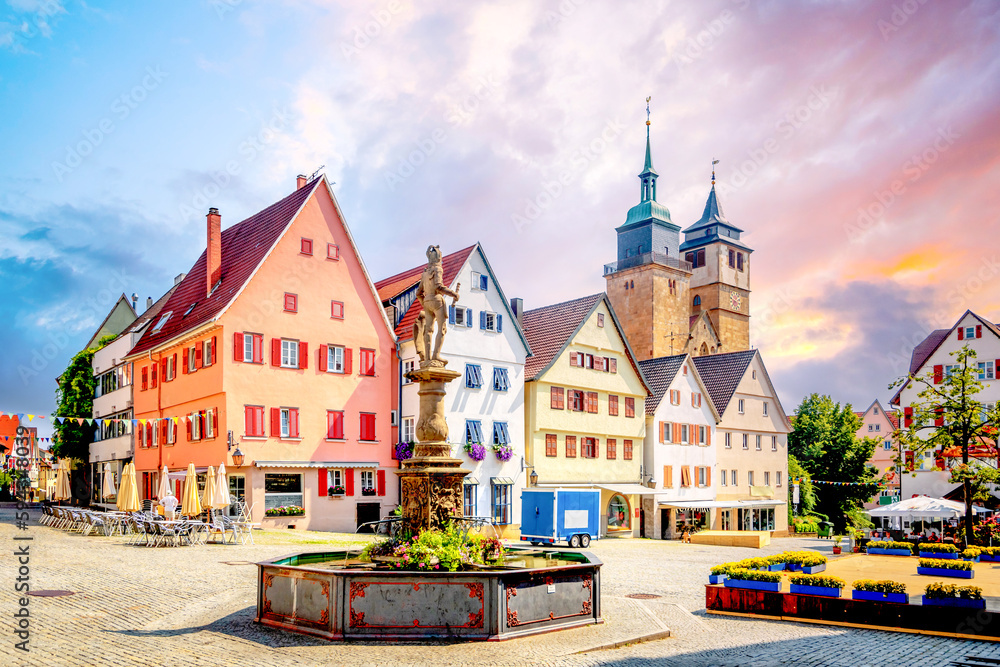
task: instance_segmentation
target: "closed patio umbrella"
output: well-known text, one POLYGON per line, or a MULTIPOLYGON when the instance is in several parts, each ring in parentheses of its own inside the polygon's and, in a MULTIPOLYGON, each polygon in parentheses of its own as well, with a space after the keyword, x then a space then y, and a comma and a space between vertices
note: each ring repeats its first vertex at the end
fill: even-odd
POLYGON ((216 507, 225 508, 230 504, 230 498, 228 482, 224 463, 221 463, 216 473, 216 498, 219 504, 216 507))
POLYGON ((137 488, 135 468, 134 463, 128 463, 123 473, 121 487, 119 491, 119 501, 118 506, 121 511, 128 512, 138 512, 141 508, 137 488))
POLYGON ((71 498, 71 488, 70 486, 67 463, 62 459, 58 464, 57 479, 55 490, 53 496, 53 500, 67 500, 71 498))
POLYGON ((206 475, 205 487, 202 499, 202 505, 204 509, 210 510, 218 507, 218 502, 216 496, 216 487, 215 470, 214 466, 209 466, 206 475))
POLYGON ((168 477, 168 470, 167 466, 164 466, 161 473, 157 489, 156 497, 161 500, 168 495, 171 495, 170 485, 168 477))
POLYGON ((190 463, 187 469, 184 485, 183 496, 181 500, 182 508, 181 512, 183 516, 194 517, 201 515, 202 509, 198 494, 197 481, 194 464, 190 463))
POLYGON ((102 486, 102 496, 105 500, 117 494, 117 490, 115 484, 115 479, 110 462, 104 463, 102 486))

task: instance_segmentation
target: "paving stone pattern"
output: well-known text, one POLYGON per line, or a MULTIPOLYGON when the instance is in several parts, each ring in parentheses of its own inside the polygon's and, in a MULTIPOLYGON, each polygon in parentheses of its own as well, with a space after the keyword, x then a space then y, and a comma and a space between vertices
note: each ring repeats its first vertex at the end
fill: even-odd
MULTIPOLYGON (((85 537, 33 524, 27 532, 15 529, 11 510, 0 510, 0 536, 5 554, 13 551, 14 535, 31 535, 31 588, 74 590, 74 596, 31 598, 31 652, 15 651, 10 619, 16 603, 12 594, 3 595, 4 632, 0 649, 0 666, 252 665, 256 667, 332 665, 513 665, 646 667, 711 665, 739 667, 789 665, 879 666, 942 665, 970 654, 1000 659, 1000 644, 709 615, 704 611, 704 585, 712 564, 794 548, 831 549, 828 540, 779 539, 765 550, 714 547, 648 540, 617 539, 594 541, 590 550, 602 559, 603 613, 606 624, 497 643, 337 644, 258 626, 253 621, 256 590, 255 567, 227 562, 265 560, 298 551, 321 549, 321 544, 291 544, 280 535, 269 534, 255 546, 210 545, 157 549, 127 545, 122 537, 85 537), (603 650, 592 650, 663 630, 670 628, 672 637, 603 650), (638 592, 661 596, 643 601, 625 597, 638 592)), ((0 575, 12 591, 17 564, 6 554, 0 561, 0 575)))

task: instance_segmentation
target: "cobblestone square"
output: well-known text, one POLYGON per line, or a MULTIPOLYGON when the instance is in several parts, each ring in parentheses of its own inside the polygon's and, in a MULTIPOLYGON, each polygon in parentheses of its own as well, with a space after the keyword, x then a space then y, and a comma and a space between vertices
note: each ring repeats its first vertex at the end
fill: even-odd
MULTIPOLYGON (((297 551, 321 548, 326 541, 342 545, 366 540, 355 536, 296 532, 259 534, 256 546, 209 545, 175 548, 150 548, 128 545, 123 537, 87 537, 33 524, 25 531, 16 530, 10 510, 0 512, 0 537, 12 552, 16 536, 30 536, 31 589, 68 590, 75 594, 62 597, 31 597, 30 653, 14 650, 15 637, 9 632, 0 653, 4 665, 198 665, 251 664, 261 667, 296 665, 565 665, 569 666, 710 665, 942 665, 969 654, 1000 658, 1000 644, 708 615, 704 611, 704 585, 712 564, 753 555, 800 547, 830 549, 829 542, 809 539, 778 539, 762 551, 633 539, 595 540, 590 550, 605 562, 602 572, 604 625, 496 643, 336 644, 258 626, 253 621, 256 590, 253 562, 297 551), (669 638, 608 649, 599 649, 667 629, 672 633, 669 638), (635 592, 661 596, 643 601, 625 597, 635 592)), ((12 583, 16 575, 14 558, 3 558, 3 575, 12 583)), ((11 595, 5 616, 15 608, 11 595)))

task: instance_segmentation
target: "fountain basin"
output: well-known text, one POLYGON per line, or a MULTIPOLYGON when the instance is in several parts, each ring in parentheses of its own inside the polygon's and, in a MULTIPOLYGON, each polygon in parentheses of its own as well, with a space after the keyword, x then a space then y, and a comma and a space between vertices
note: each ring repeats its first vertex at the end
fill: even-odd
POLYGON ((468 571, 404 571, 372 568, 351 559, 361 552, 349 550, 301 553, 258 563, 257 623, 332 640, 401 640, 434 639, 499 640, 603 622, 600 615, 600 561, 588 552, 519 548, 510 548, 511 566, 468 571))

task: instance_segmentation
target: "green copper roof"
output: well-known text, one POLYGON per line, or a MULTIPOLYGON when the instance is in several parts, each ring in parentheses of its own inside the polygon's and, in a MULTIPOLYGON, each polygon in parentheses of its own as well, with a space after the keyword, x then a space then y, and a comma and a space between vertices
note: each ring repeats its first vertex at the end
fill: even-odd
POLYGON ((647 123, 647 138, 646 145, 644 169, 640 177, 648 173, 657 174, 657 173, 653 167, 651 157, 650 139, 649 130, 649 126, 647 123))
POLYGON ((622 230, 636 224, 648 221, 652 221, 659 224, 664 224, 679 230, 679 226, 675 225, 671 220, 670 213, 667 207, 654 200, 646 200, 636 205, 629 209, 625 223, 617 229, 622 230))

